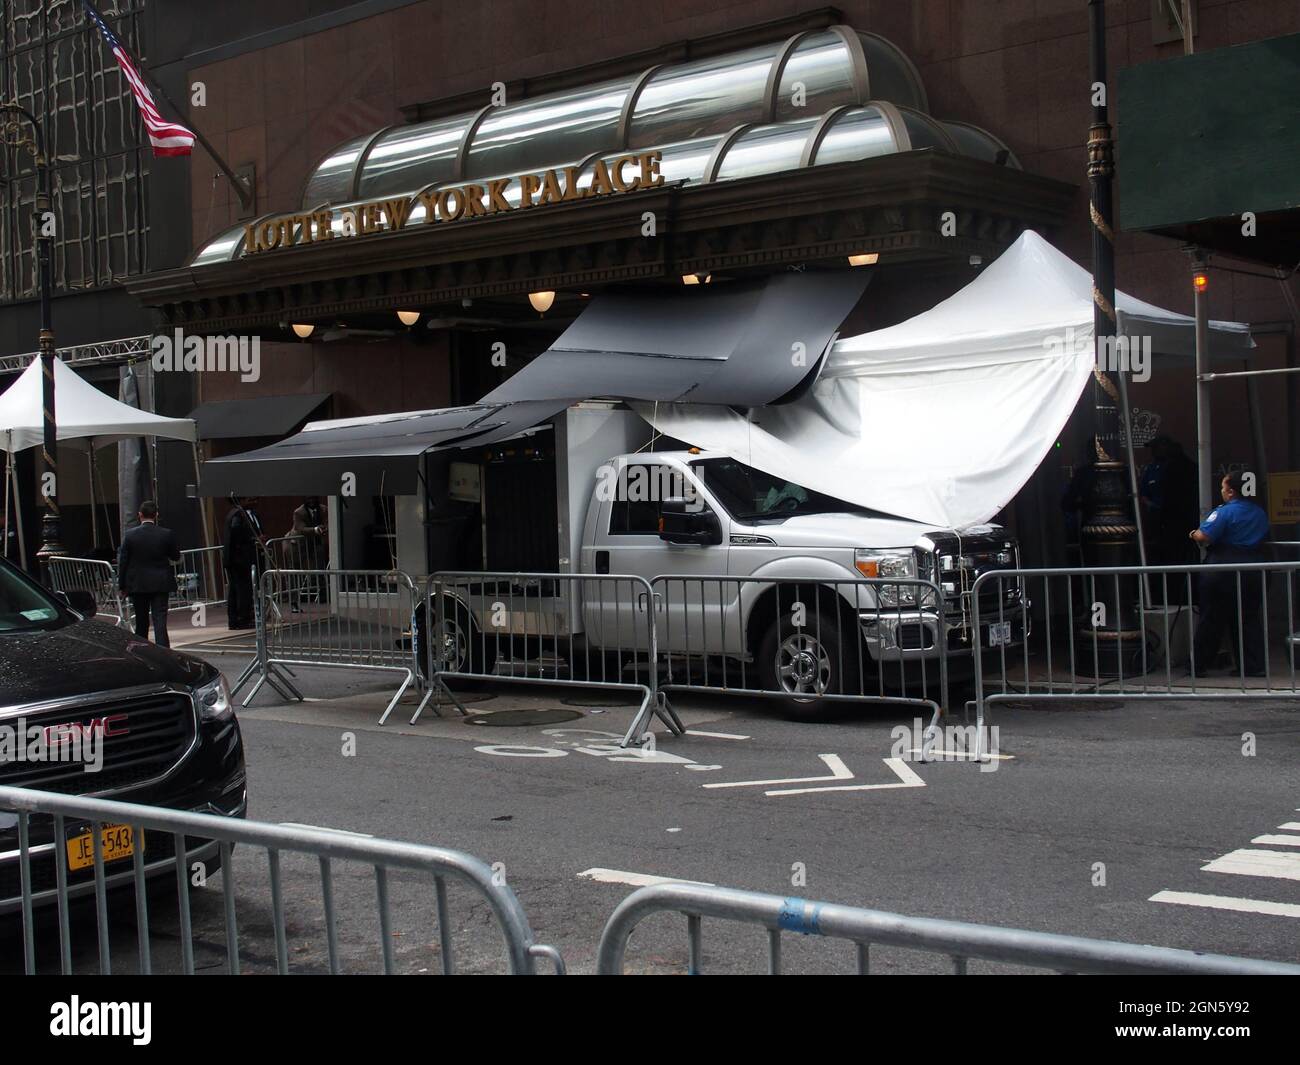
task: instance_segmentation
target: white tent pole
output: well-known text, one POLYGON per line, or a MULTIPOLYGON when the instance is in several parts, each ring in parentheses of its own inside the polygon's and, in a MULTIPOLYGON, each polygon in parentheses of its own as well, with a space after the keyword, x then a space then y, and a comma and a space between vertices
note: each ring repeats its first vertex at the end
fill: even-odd
MULTIPOLYGON (((1127 461, 1133 510, 1137 531, 1137 542, 1140 564, 1144 569, 1148 564, 1144 533, 1144 527, 1135 460, 1130 403, 1129 403, 1126 372, 1121 365, 1117 373, 1121 398, 1122 414, 1126 443, 1127 461)), ((1141 582, 1143 590, 1142 604, 1144 609, 1151 609, 1152 601, 1149 574, 1144 574, 1141 582)))
POLYGON ((96 470, 95 451, 92 440, 91 445, 88 449, 88 473, 90 484, 90 513, 92 528, 92 548, 97 550, 99 545, 96 488, 96 470))
POLYGON ((117 544, 112 529, 111 516, 107 509, 108 505, 107 496, 103 491, 102 476, 97 459, 97 450, 92 450, 95 477, 99 492, 99 502, 104 514, 104 523, 108 536, 109 546, 116 554, 117 544))
POLYGON ((27 570, 28 562, 25 541, 25 535, 21 512, 21 504, 20 489, 15 466, 12 460, 12 452, 10 452, 11 460, 9 465, 11 480, 13 486, 14 510, 17 521, 17 526, 20 554, 20 561, 23 569, 27 570))
MULTIPOLYGON (((10 469, 13 459, 12 452, 6 450, 5 484, 4 489, 4 540, 3 551, 5 559, 9 558, 10 506, 10 469)), ((11 441, 12 434, 10 430, 6 435, 11 441)))

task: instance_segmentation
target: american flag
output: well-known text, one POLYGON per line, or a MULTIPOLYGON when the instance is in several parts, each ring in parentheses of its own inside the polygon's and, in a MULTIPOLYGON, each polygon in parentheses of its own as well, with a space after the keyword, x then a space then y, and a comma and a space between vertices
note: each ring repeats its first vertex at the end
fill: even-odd
POLYGON ((130 85, 149 137, 155 156, 190 155, 196 135, 184 126, 163 119, 148 88, 135 67, 129 54, 94 6, 86 0, 82 0, 88 18, 98 27, 130 85))

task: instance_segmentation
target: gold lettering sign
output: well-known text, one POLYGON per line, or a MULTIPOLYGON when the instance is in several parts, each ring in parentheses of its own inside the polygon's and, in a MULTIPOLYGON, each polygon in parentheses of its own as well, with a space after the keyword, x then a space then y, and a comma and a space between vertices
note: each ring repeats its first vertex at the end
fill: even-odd
POLYGON ((659 168, 662 158, 659 151, 618 156, 608 163, 598 159, 585 186, 580 183, 580 167, 572 166, 421 192, 414 200, 403 197, 365 203, 339 210, 328 208, 306 214, 285 215, 244 225, 244 254, 255 254, 347 236, 395 232, 404 228, 417 201, 422 206, 424 224, 438 224, 505 213, 516 209, 625 193, 664 185, 659 168), (342 225, 335 230, 336 218, 342 225))

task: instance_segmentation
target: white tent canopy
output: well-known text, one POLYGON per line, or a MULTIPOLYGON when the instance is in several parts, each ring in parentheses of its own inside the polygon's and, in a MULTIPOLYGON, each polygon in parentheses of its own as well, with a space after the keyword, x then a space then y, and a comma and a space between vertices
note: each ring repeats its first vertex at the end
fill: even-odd
MULTIPOLYGON (((189 441, 196 441, 195 423, 190 419, 166 417, 147 412, 118 401, 82 379, 61 360, 54 359, 57 440, 62 441, 89 441, 94 448, 100 448, 124 439, 152 436, 189 441)), ((0 398, 0 449, 13 453, 42 444, 43 440, 42 371, 40 360, 36 358, 0 398)))
MULTIPOLYGON (((855 504, 941 526, 959 528, 989 520, 1013 498, 1047 454, 1069 418, 1094 368, 1091 275, 1033 232, 1027 232, 968 285, 927 312, 894 326, 837 341, 810 393, 792 404, 754 409, 748 419, 727 407, 637 404, 637 409, 662 432, 708 450, 720 451, 761 470, 855 504)), ((1120 334, 1130 338, 1149 338, 1150 349, 1160 353, 1193 354, 1194 319, 1116 292, 1120 334)), ((1217 355, 1242 355, 1254 346, 1246 324, 1211 322, 1210 347, 1217 355)))

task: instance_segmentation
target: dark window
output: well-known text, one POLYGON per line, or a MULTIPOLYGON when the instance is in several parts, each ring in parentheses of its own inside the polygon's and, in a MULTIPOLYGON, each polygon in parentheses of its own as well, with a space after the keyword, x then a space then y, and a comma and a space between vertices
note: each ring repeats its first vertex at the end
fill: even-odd
MULTIPOLYGON (((152 153, 129 86, 98 30, 87 21, 80 0, 5 0, 0 3, 0 98, 18 103, 42 121, 50 167, 51 206, 56 226, 51 266, 55 291, 71 291, 109 285, 147 270, 147 181, 152 153)), ((10 143, 0 143, 0 303, 33 298, 40 292, 33 238, 36 182, 30 153, 10 143)), ((141 67, 147 63, 140 46, 140 25, 145 0, 101 0, 98 9, 141 67)), ((30 136, 30 125, 23 119, 17 126, 18 136, 30 136)))
POLYGON ((613 535, 659 535, 659 494, 655 489, 659 486, 661 466, 648 464, 630 464, 621 471, 617 486, 616 497, 612 503, 609 533, 613 535))

